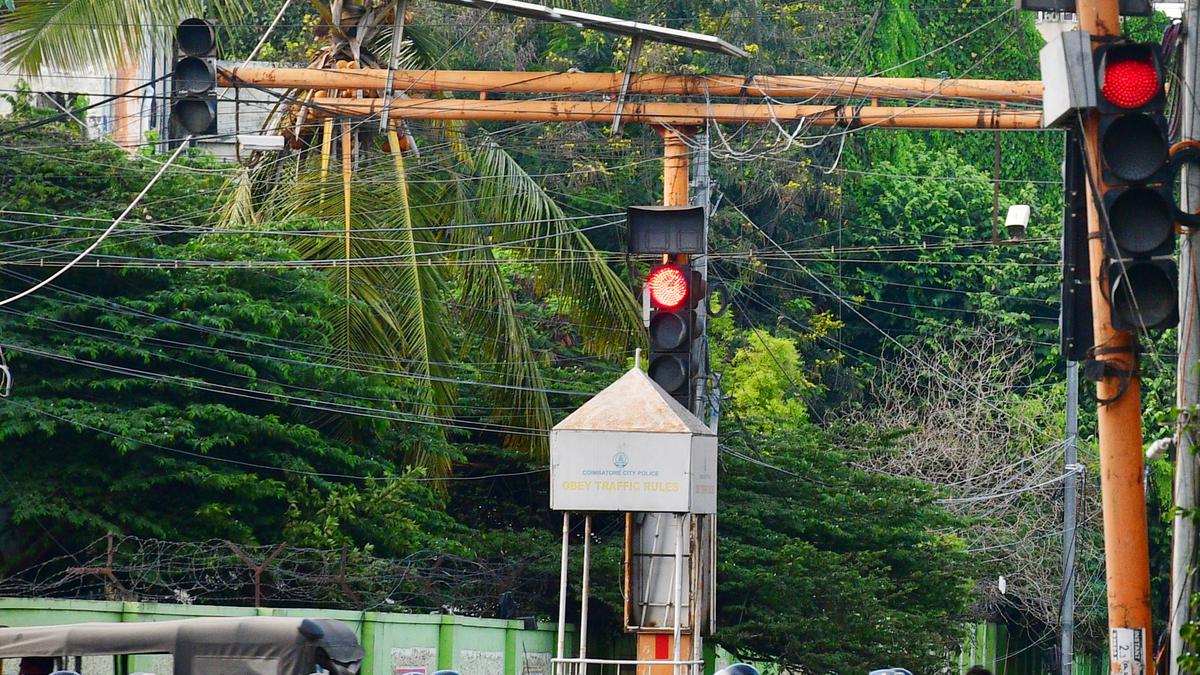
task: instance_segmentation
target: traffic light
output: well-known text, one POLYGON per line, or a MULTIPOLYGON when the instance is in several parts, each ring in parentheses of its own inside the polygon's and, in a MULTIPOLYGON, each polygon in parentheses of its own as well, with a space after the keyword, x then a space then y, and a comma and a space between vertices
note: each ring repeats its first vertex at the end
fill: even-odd
POLYGON ((1116 43, 1099 46, 1093 55, 1099 117, 1098 144, 1101 162, 1100 191, 1105 216, 1102 221, 1113 326, 1120 330, 1139 332, 1169 328, 1178 322, 1175 262, 1171 260, 1175 238, 1175 212, 1168 158, 1170 147, 1168 127, 1163 111, 1166 101, 1160 49, 1156 44, 1116 43))
POLYGON ((627 209, 628 249, 631 254, 653 254, 661 257, 661 263, 652 267, 646 279, 644 305, 649 333, 649 352, 648 371, 649 377, 689 410, 695 411, 697 384, 704 363, 703 318, 697 314, 697 307, 705 292, 700 273, 689 262, 689 257, 704 254, 706 249, 705 220, 704 208, 699 206, 632 206, 627 209))
POLYGON ((175 58, 172 80, 170 117, 173 135, 213 135, 217 133, 216 62, 216 34, 214 22, 198 18, 187 18, 177 26, 175 40, 175 58))
POLYGON ((694 376, 697 364, 693 363, 693 343, 700 337, 696 328, 696 304, 700 289, 698 275, 685 263, 681 264, 663 264, 653 267, 647 277, 646 285, 650 303, 648 373, 651 379, 687 408, 691 409, 694 392, 694 376))

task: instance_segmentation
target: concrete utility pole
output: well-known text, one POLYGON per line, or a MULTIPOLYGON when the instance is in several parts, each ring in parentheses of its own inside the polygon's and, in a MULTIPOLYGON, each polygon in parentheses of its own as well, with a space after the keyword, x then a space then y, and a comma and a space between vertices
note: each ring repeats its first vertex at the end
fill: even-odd
MULTIPOLYGON (((695 256, 693 264, 700 274, 706 297, 696 311, 696 329, 698 334, 702 336, 700 354, 693 354, 693 362, 698 364, 695 414, 703 420, 712 420, 712 406, 708 405, 708 372, 709 368, 708 357, 707 320, 708 259, 706 254, 695 256)), ((709 173, 709 159, 710 151, 708 131, 702 131, 695 134, 694 139, 697 147, 693 160, 692 198, 690 203, 704 208, 704 241, 703 248, 707 253, 711 198, 711 179, 709 173)))
MULTIPOLYGON (((1104 236, 1096 191, 1103 176, 1098 139, 1098 115, 1094 110, 1088 114, 1084 126, 1088 170, 1093 179, 1087 186, 1087 215, 1096 362, 1104 369, 1097 383, 1097 417, 1107 585, 1110 653, 1113 672, 1143 675, 1153 672, 1148 539, 1144 486, 1140 386, 1133 335, 1113 327, 1111 320, 1109 281, 1103 269, 1105 263, 1104 236)), ((1091 35, 1097 43, 1120 34, 1118 0, 1077 0, 1078 27, 1091 35)))
POLYGON ((1077 495, 1078 463, 1077 452, 1078 430, 1078 362, 1070 361, 1067 366, 1066 440, 1064 458, 1064 470, 1067 475, 1064 485, 1063 575, 1063 597, 1060 616, 1061 632, 1061 675, 1073 675, 1073 650, 1075 595, 1075 571, 1077 556, 1076 532, 1077 528, 1077 495))
MULTIPOLYGON (((1200 353, 1200 315, 1197 310, 1197 273, 1200 257, 1194 234, 1185 232, 1180 241, 1180 279, 1179 284, 1180 322, 1178 332, 1177 405, 1181 412, 1176 432, 1176 458, 1174 492, 1174 503, 1178 510, 1174 516, 1170 603, 1170 674, 1179 675, 1178 659, 1185 649, 1180 630, 1191 618, 1190 599, 1195 590, 1194 570, 1196 542, 1195 525, 1188 512, 1197 508, 1197 460, 1189 427, 1192 420, 1189 411, 1200 402, 1200 377, 1195 362, 1200 353)), ((1188 0, 1184 17, 1183 92, 1195 92, 1200 83, 1200 34, 1200 0, 1188 0)), ((1180 205, 1185 212, 1193 212, 1200 208, 1200 173, 1193 164, 1184 165, 1180 205)), ((1187 94, 1183 98, 1181 126, 1183 141, 1200 137, 1197 97, 1187 94)))

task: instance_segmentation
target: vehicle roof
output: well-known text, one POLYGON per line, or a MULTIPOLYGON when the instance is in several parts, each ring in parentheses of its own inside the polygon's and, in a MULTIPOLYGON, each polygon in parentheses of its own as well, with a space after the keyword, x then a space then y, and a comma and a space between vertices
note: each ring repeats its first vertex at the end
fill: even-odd
POLYGON ((310 660, 319 646, 334 660, 348 662, 361 660, 364 653, 353 630, 338 621, 329 619, 306 619, 298 617, 215 617, 156 622, 120 623, 92 623, 0 629, 0 658, 36 656, 73 656, 168 653, 175 654, 177 663, 182 660, 193 661, 198 657, 271 659, 297 664, 310 660))

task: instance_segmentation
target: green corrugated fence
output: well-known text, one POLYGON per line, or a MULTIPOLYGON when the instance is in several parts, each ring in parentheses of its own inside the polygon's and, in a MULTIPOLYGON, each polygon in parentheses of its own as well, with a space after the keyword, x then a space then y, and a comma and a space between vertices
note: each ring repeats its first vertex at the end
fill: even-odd
MULTIPOLYGON (((540 622, 530 631, 521 621, 477 618, 436 614, 414 614, 311 609, 279 609, 100 601, 0 598, 0 626, 27 626, 95 622, 142 622, 218 616, 301 616, 339 619, 355 629, 366 652, 362 675, 430 675, 438 669, 455 669, 463 675, 551 675, 550 660, 556 649, 556 625, 540 622)), ((90 658, 80 664, 85 675, 127 675, 141 671, 167 675, 171 672, 170 655, 141 655, 117 658, 90 658)), ((0 660, 0 675, 16 673, 16 662, 0 660)), ((575 641, 574 627, 567 627, 567 653, 575 641)))
MULTIPOLYGON (((1038 675, 1057 674, 1055 662, 1055 640, 1032 640, 1018 633, 1014 634, 1003 624, 990 622, 972 625, 959 658, 959 672, 964 673, 973 665, 982 665, 997 675, 1038 675)), ((1109 664, 1105 654, 1075 652, 1072 672, 1076 675, 1105 675, 1109 669, 1109 664)))
MULTIPOLYGON (((455 669, 463 675, 551 675, 550 658, 555 653, 556 625, 542 622, 527 631, 523 622, 434 614, 414 614, 313 609, 280 609, 125 602, 0 598, 0 626, 25 626, 93 622, 132 622, 167 620, 207 616, 247 616, 260 615, 324 617, 341 620, 356 630, 366 652, 362 675, 430 675, 438 669, 455 669)), ((1040 643, 1009 631, 1006 625, 988 622, 971 625, 958 661, 960 674, 976 663, 990 669, 996 675, 1046 675, 1053 672, 1054 644, 1040 643)), ((81 663, 84 675, 129 675, 140 671, 168 675, 171 671, 170 656, 146 655, 111 659, 88 659, 81 663)), ((1076 654, 1073 675, 1105 675, 1109 669, 1105 654, 1076 654)), ((625 657, 628 646, 618 638, 610 641, 593 638, 590 653, 610 653, 625 657)), ((707 673, 732 658, 711 648, 706 649, 707 673)), ((574 627, 568 627, 566 653, 572 655, 576 638, 574 627)), ((15 674, 16 663, 0 661, 0 675, 15 674)), ((604 675, 616 675, 607 668, 604 675)))

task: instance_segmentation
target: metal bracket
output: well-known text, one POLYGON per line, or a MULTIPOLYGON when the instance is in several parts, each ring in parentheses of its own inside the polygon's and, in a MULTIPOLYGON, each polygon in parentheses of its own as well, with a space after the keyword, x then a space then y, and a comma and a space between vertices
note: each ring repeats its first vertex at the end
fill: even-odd
POLYGON ((1085 379, 1092 382, 1098 382, 1104 379, 1108 371, 1108 367, 1105 362, 1092 359, 1088 359, 1083 362, 1082 374, 1085 379))
POLYGON ((1108 362, 1094 359, 1089 359, 1083 362, 1083 377, 1089 381, 1094 382, 1098 382, 1109 377, 1129 378, 1138 373, 1136 368, 1131 370, 1116 367, 1108 362))
POLYGON ((621 126, 621 118, 632 76, 643 45, 643 38, 639 36, 631 36, 630 50, 624 71, 621 86, 617 96, 616 108, 610 135, 614 137, 620 134, 621 126))
POLYGON ((650 324, 651 307, 650 300, 649 286, 643 283, 642 292, 642 318, 643 326, 648 329, 650 324))

